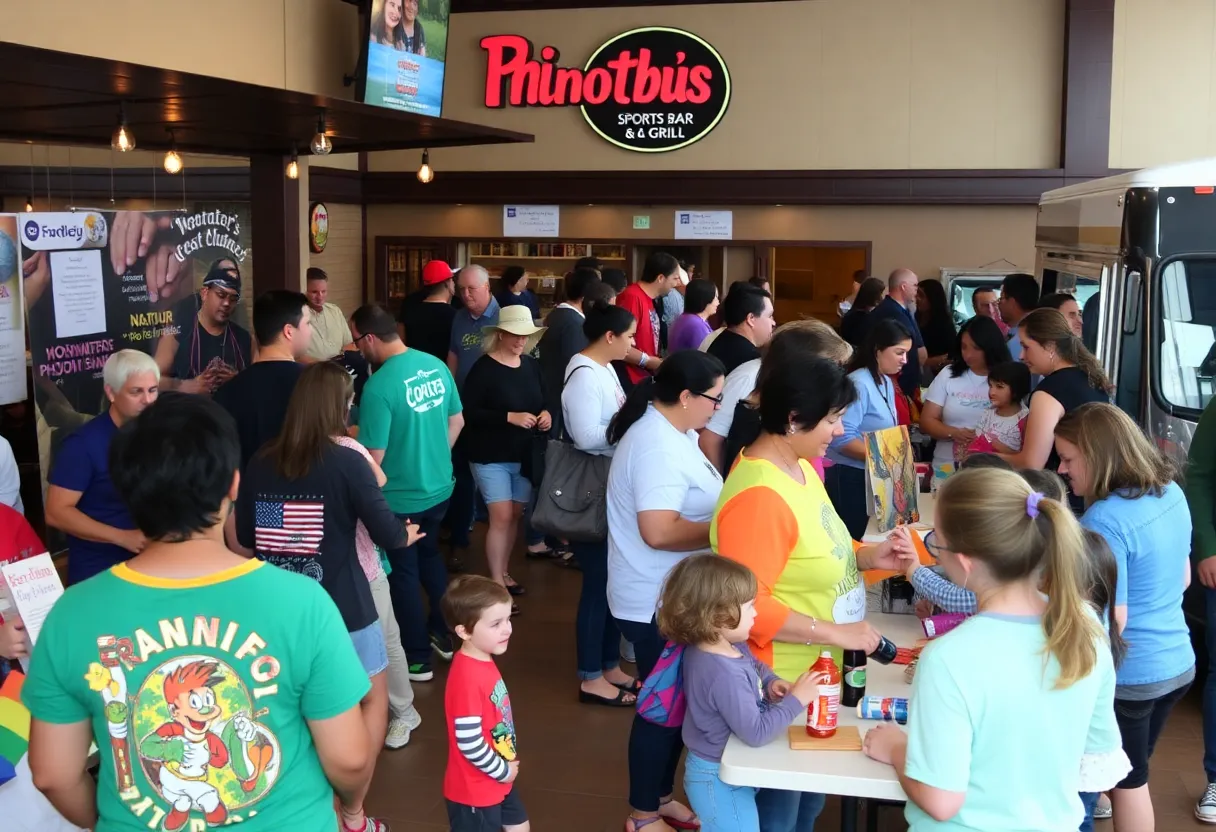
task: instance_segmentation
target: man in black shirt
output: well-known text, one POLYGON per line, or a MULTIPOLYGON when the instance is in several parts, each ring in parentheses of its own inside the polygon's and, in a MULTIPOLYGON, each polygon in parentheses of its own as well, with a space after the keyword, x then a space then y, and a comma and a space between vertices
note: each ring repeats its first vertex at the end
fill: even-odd
POLYGON ((312 336, 310 320, 312 313, 304 294, 287 290, 271 290, 256 298, 253 310, 253 323, 260 347, 258 356, 254 363, 221 386, 214 394, 215 401, 231 414, 236 422, 241 444, 241 467, 243 471, 252 456, 267 442, 278 437, 286 415, 288 403, 303 368, 298 362, 307 352, 312 336))
POLYGON ((193 393, 211 393, 251 363, 254 357, 252 340, 248 332, 230 320, 240 298, 241 278, 235 269, 225 268, 222 264, 210 269, 197 298, 189 296, 173 310, 173 322, 179 329, 177 335, 163 335, 156 347, 155 358, 162 375, 161 388, 193 393))
POLYGON ((601 280, 598 270, 583 267, 575 269, 565 280, 566 300, 555 308, 545 319, 546 331, 538 345, 540 366, 544 380, 546 395, 545 407, 552 416, 551 436, 558 437, 561 431, 562 417, 561 393, 564 385, 565 373, 571 358, 589 345, 583 330, 585 316, 583 309, 584 295, 587 289, 601 280))
POLYGON ((439 260, 431 260, 424 266, 422 276, 423 290, 406 298, 399 313, 399 334, 408 347, 430 354, 446 362, 450 345, 452 324, 456 310, 452 302, 455 295, 454 275, 448 264, 439 260))
POLYGON ((722 361, 728 374, 741 364, 760 357, 760 348, 767 344, 771 338, 775 324, 772 300, 769 293, 747 283, 734 283, 722 305, 723 321, 727 329, 713 340, 706 352, 722 361))

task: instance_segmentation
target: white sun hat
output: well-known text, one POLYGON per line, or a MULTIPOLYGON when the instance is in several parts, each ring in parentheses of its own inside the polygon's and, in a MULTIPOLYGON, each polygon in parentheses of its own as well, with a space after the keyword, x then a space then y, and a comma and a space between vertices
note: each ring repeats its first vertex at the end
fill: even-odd
POLYGON ((506 306, 500 310, 497 324, 483 327, 483 352, 489 352, 494 348, 498 331, 520 336, 529 336, 524 349, 525 354, 531 353, 547 328, 536 326, 531 317, 530 308, 522 305, 506 306))

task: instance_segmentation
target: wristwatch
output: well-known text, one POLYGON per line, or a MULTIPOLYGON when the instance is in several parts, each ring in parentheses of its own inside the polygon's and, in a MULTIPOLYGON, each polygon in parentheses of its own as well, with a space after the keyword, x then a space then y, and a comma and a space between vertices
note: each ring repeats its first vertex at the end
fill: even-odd
POLYGON ((645 369, 649 360, 649 356, 645 353, 641 352, 640 356, 639 367, 645 369))

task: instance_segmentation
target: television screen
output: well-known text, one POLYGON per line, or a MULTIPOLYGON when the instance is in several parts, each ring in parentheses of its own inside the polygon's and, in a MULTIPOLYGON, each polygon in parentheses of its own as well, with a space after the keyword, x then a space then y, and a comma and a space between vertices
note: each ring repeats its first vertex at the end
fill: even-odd
POLYGON ((371 6, 365 81, 363 95, 364 103, 435 117, 441 116, 443 94, 450 0, 373 0, 371 6))

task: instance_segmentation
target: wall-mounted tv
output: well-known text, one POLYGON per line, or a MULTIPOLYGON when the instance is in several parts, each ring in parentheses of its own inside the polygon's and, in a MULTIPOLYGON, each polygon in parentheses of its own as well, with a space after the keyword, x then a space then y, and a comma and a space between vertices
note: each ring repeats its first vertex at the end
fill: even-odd
POLYGON ((439 118, 442 110, 447 42, 451 0, 371 0, 366 50, 366 70, 361 98, 364 103, 439 118))

